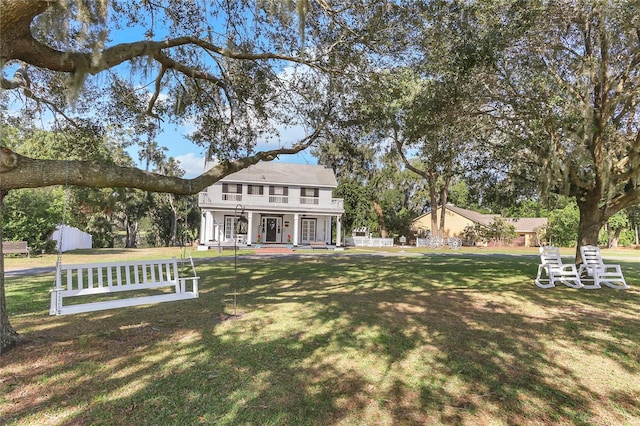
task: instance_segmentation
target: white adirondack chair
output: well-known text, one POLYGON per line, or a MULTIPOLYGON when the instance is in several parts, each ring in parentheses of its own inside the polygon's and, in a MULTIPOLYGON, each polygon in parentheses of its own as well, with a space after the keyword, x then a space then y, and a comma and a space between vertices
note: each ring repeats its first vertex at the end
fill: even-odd
POLYGON ((616 264, 604 264, 599 247, 591 245, 581 246, 580 250, 582 261, 578 271, 581 277, 585 272, 587 279, 593 279, 593 288, 600 288, 602 283, 603 284, 615 289, 626 289, 630 288, 627 284, 623 276, 620 265, 616 264))
POLYGON ((538 268, 538 272, 534 282, 539 288, 549 288, 554 287, 557 282, 562 283, 570 287, 578 289, 585 287, 581 281, 577 270, 575 264, 563 264, 558 247, 548 246, 544 246, 539 248, 541 263, 538 268))

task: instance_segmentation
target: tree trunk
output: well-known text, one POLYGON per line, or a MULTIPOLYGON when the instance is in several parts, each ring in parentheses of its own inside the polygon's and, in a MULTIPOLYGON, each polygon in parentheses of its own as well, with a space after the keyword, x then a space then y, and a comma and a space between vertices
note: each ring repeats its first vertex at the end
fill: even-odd
POLYGON ((137 246, 138 222, 139 221, 130 221, 128 217, 125 221, 126 233, 126 239, 125 248, 136 248, 137 246))
POLYGON ((0 193, 0 355, 7 352, 23 339, 18 334, 13 328, 10 323, 6 306, 5 284, 4 265, 4 254, 2 249, 3 235, 4 209, 4 196, 6 193, 0 193))
POLYGON ((445 237, 445 225, 446 207, 448 199, 448 180, 443 185, 440 192, 440 201, 441 209, 440 216, 439 235, 445 237))
POLYGON ((431 236, 433 237, 438 236, 438 230, 437 209, 438 205, 437 194, 434 177, 432 176, 428 179, 429 191, 430 195, 431 213, 431 236))
POLYGON ((374 200, 373 203, 374 209, 379 219, 381 236, 383 238, 387 238, 388 236, 388 232, 386 228, 386 223, 383 210, 381 206, 377 200, 374 200))
POLYGON ((619 245, 619 241, 621 233, 623 229, 624 228, 620 227, 615 230, 610 242, 609 243, 609 248, 617 248, 619 245))
POLYGON ((178 240, 177 236, 178 232, 178 215, 177 211, 173 210, 172 209, 172 213, 171 234, 171 246, 175 246, 174 247, 178 245, 178 240))
POLYGON ((172 213, 171 220, 171 228, 170 233, 171 231, 169 246, 177 246, 178 216, 178 210, 174 198, 173 194, 167 194, 168 198, 168 202, 172 213))
POLYGON ((603 212, 598 206, 599 197, 591 196, 581 200, 577 196, 577 202, 580 214, 580 220, 578 232, 578 236, 576 250, 576 264, 580 264, 582 261, 580 251, 580 247, 586 245, 597 245, 599 232, 605 222, 603 218, 603 212))

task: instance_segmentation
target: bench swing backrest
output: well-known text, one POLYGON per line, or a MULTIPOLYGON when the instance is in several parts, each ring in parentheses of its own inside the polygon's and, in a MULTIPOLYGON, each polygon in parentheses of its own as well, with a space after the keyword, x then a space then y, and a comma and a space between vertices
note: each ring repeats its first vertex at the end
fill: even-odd
POLYGON ((51 294, 50 315, 58 315, 95 311, 137 305, 189 299, 198 297, 198 276, 180 277, 177 259, 173 259, 65 265, 59 265, 56 269, 55 286, 51 294), (155 289, 162 290, 146 296, 133 293, 117 299, 107 300, 90 300, 84 303, 75 303, 76 300, 87 300, 93 296, 155 289), (65 304, 65 298, 78 298, 69 304, 65 304), (191 289, 187 291, 186 280, 191 280, 191 289))

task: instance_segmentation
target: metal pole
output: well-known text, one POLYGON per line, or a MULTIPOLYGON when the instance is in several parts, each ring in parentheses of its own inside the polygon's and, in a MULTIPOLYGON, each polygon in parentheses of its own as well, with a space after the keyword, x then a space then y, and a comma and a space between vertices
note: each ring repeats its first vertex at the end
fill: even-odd
POLYGON ((234 244, 234 278, 235 278, 233 286, 234 286, 233 300, 234 308, 234 316, 238 315, 237 314, 237 294, 236 290, 237 282, 237 251, 238 229, 238 208, 240 208, 240 215, 244 211, 244 207, 240 204, 236 204, 234 211, 234 222, 233 226, 234 244))
POLYGON ((238 207, 239 207, 243 210, 242 206, 239 204, 235 205, 234 214, 233 232, 234 238, 234 271, 237 275, 237 238, 238 234, 237 233, 238 211, 238 207))

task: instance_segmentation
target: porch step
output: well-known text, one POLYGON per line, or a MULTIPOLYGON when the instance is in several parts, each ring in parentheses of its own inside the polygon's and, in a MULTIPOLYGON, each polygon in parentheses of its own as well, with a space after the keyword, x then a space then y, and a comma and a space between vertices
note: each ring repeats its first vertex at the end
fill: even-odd
POLYGON ((291 249, 286 247, 264 247, 260 248, 256 248, 255 251, 256 254, 288 254, 293 253, 295 252, 291 249))

